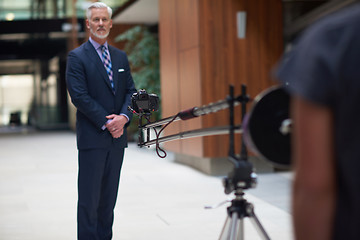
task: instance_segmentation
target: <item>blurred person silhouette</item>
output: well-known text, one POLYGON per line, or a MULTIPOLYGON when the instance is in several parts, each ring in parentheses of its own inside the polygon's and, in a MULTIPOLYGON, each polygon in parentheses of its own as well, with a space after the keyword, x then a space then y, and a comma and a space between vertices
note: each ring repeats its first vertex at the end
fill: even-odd
POLYGON ((136 92, 127 57, 124 52, 107 44, 107 38, 112 27, 112 9, 103 3, 97 2, 90 5, 87 11, 86 27, 91 31, 89 40, 68 54, 66 74, 67 87, 73 103, 77 109, 76 115, 77 119, 76 124, 79 169, 78 176, 78 239, 87 240, 103 240, 112 238, 113 212, 117 197, 120 175, 124 154, 124 150, 127 146, 127 139, 126 128, 129 124, 132 114, 127 108, 130 104, 132 94, 136 92))
POLYGON ((293 186, 292 205, 295 236, 297 240, 360 239, 360 229, 359 225, 360 211, 360 4, 356 4, 338 11, 319 20, 303 33, 290 52, 284 55, 277 69, 277 77, 291 95, 291 117, 293 121, 292 145, 295 173, 293 186))

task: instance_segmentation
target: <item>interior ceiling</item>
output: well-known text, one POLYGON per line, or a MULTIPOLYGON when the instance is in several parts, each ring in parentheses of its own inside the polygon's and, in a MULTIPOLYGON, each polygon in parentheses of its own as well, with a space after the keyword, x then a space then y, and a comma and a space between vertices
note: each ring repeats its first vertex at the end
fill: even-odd
MULTIPOLYGON (((1 31, 0 38, 0 45, 2 46, 0 50, 0 60, 6 61, 10 60, 45 59, 49 59, 65 51, 67 47, 67 41, 70 35, 70 32, 63 32, 63 26, 70 23, 65 19, 31 19, 29 20, 7 21, 0 21, 0 27, 1 31)), ((82 27, 83 19, 79 19, 78 23, 80 35, 84 31, 82 27)), ((9 68, 2 68, 0 64, 0 74, 6 74, 6 71, 9 71, 9 68)))
POLYGON ((138 0, 134 2, 134 3, 119 14, 118 15, 113 17, 113 23, 118 24, 134 24, 138 23, 152 25, 157 23, 158 21, 158 0, 138 0))

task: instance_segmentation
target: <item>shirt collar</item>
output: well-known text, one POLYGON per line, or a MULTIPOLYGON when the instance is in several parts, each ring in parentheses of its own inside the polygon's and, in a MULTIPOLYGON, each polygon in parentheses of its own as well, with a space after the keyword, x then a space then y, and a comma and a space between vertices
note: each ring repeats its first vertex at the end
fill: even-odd
MULTIPOLYGON (((93 45, 96 50, 98 50, 102 45, 98 43, 90 37, 89 36, 89 40, 92 45, 93 45)), ((107 41, 103 44, 106 48, 107 49, 108 49, 108 45, 107 41)))

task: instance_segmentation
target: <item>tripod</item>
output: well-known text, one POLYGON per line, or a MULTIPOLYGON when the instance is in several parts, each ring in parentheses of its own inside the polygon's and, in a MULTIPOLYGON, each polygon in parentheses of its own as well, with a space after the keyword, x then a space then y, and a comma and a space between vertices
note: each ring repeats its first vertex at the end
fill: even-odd
POLYGON ((254 212, 254 206, 250 203, 243 197, 244 193, 240 190, 235 193, 236 197, 231 202, 231 206, 227 208, 227 212, 228 216, 226 220, 220 236, 219 240, 244 240, 244 218, 249 217, 252 223, 255 227, 263 239, 270 239, 254 212))
MULTIPOLYGON (((234 165, 234 169, 227 177, 223 179, 223 184, 225 189, 225 193, 228 194, 234 191, 235 197, 231 202, 231 206, 227 207, 227 218, 221 233, 219 240, 244 240, 244 218, 249 217, 251 221, 263 239, 269 240, 270 239, 254 212, 254 206, 244 198, 244 190, 246 189, 255 187, 257 178, 255 173, 253 172, 253 168, 251 163, 247 161, 248 157, 246 147, 244 143, 244 139, 242 139, 242 145, 240 157, 235 157, 234 142, 234 127, 230 127, 230 132, 229 159, 234 165)), ((234 102, 233 88, 230 88, 230 96, 228 100, 229 104, 230 122, 230 126, 234 126, 234 107, 233 100, 234 102)), ((246 104, 249 99, 246 95, 246 87, 242 86, 242 95, 239 99, 242 105, 242 118, 243 120, 246 112, 246 104)))

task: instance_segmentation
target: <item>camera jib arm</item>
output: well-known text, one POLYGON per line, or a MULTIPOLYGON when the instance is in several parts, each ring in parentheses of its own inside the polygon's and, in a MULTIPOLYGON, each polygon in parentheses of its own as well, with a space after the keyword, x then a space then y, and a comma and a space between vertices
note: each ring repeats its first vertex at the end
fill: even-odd
MULTIPOLYGON (((235 96, 234 93, 234 88, 231 84, 229 88, 229 95, 223 100, 199 107, 194 107, 180 112, 173 116, 165 118, 155 122, 150 122, 151 111, 139 111, 139 114, 134 111, 139 117, 139 138, 138 145, 141 147, 148 146, 174 140, 190 138, 194 137, 216 135, 225 134, 229 134, 229 142, 228 159, 234 166, 233 171, 229 173, 227 177, 223 181, 225 189, 225 193, 228 194, 239 188, 246 189, 255 187, 256 183, 256 176, 253 172, 253 166, 248 160, 247 149, 243 138, 242 136, 241 150, 239 158, 235 153, 235 143, 234 138, 235 134, 244 132, 240 125, 235 125, 234 114, 235 116, 235 107, 241 104, 241 111, 242 119, 244 120, 246 113, 246 106, 250 99, 246 92, 246 86, 242 84, 241 95, 235 96), (167 125, 175 121, 182 120, 186 120, 212 113, 213 113, 229 108, 229 126, 220 126, 183 132, 175 134, 169 136, 159 137, 155 139, 150 139, 150 128, 167 125), (144 117, 147 123, 143 123, 144 117), (144 132, 146 129, 146 141, 144 132)), ((136 109, 142 109, 137 107, 139 101, 147 98, 143 97, 146 91, 141 91, 136 97, 137 102, 133 101, 136 109)), ((142 101, 140 105, 144 105, 142 101)))
POLYGON ((235 133, 243 133, 243 128, 239 125, 235 125, 234 120, 234 107, 241 104, 242 123, 243 125, 246 113, 246 104, 251 100, 246 93, 246 86, 242 84, 242 92, 240 96, 234 97, 234 87, 230 85, 229 92, 229 96, 224 100, 201 107, 196 107, 180 112, 173 116, 151 123, 150 118, 151 113, 148 111, 143 111, 135 112, 132 108, 128 108, 139 116, 139 141, 138 145, 141 147, 156 144, 158 150, 160 142, 165 142, 178 139, 221 134, 229 134, 229 144, 228 159, 234 166, 231 172, 223 179, 224 191, 227 195, 234 191, 235 198, 231 201, 231 205, 227 209, 227 218, 220 236, 220 240, 227 240, 244 239, 243 224, 244 217, 249 217, 263 239, 270 239, 254 212, 254 206, 244 198, 244 190, 256 187, 257 181, 257 177, 253 170, 253 166, 248 160, 248 154, 244 139, 244 135, 242 134, 241 150, 239 155, 235 155, 235 143, 234 139, 235 133), (166 126, 175 121, 189 119, 203 115, 216 112, 229 107, 229 126, 208 128, 189 131, 159 138, 160 133, 166 126), (150 128, 154 128, 157 126, 163 126, 159 133, 156 133, 156 140, 150 140, 150 128), (145 128, 147 132, 147 141, 144 141, 144 132, 145 128), (143 125, 143 117, 149 122, 143 125))

